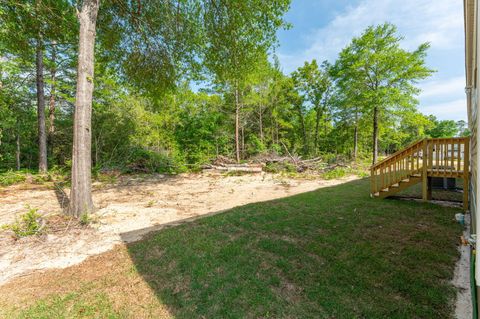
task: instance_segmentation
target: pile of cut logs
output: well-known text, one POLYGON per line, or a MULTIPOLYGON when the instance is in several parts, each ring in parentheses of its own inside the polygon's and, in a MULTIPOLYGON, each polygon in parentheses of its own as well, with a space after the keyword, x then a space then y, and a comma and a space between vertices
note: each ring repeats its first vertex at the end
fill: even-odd
POLYGON ((304 160, 299 156, 279 156, 275 154, 263 154, 251 159, 250 163, 237 163, 232 159, 222 156, 217 157, 211 164, 203 165, 202 168, 205 172, 237 172, 260 173, 266 165, 272 164, 287 165, 294 166, 296 171, 299 172, 311 171, 322 172, 329 171, 338 167, 349 167, 346 165, 338 163, 330 165, 326 163, 319 157, 304 160))

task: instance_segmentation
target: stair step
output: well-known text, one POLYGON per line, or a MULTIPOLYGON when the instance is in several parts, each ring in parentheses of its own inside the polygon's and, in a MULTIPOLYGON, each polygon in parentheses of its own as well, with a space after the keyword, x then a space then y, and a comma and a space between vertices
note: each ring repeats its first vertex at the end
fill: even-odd
POLYGON ((392 185, 389 187, 398 188, 400 186, 399 183, 397 183, 392 185))

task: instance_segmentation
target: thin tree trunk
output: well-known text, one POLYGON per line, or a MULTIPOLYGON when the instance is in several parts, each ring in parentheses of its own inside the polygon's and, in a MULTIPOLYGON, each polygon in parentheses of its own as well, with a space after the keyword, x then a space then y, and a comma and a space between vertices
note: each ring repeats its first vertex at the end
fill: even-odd
POLYGON ((304 155, 308 154, 308 150, 307 139, 306 129, 304 117, 300 108, 300 106, 297 106, 297 110, 299 115, 302 133, 303 149, 304 155))
POLYGON ((241 129, 241 158, 245 158, 245 143, 244 130, 244 126, 242 126, 241 129))
POLYGON ((38 128, 38 136, 39 158, 39 172, 44 173, 47 171, 47 140, 45 118, 45 104, 44 87, 43 68, 44 70, 43 61, 43 44, 42 37, 39 33, 37 40, 36 53, 36 68, 37 106, 38 128))
POLYGON ((354 128, 353 153, 353 160, 356 161, 358 154, 358 112, 356 107, 355 110, 355 117, 354 128))
POLYGON ((372 162, 374 165, 377 161, 378 151, 378 107, 375 106, 373 112, 373 157, 372 162))
POLYGON ((51 85, 49 105, 49 120, 48 139, 48 143, 50 155, 51 157, 53 154, 54 137, 55 129, 55 110, 56 88, 56 43, 52 41, 52 57, 51 80, 51 85))
POLYGON ((20 133, 17 125, 16 140, 16 167, 17 171, 20 170, 21 166, 20 157, 21 153, 20 155, 20 133))
POLYGON ((276 144, 279 144, 279 130, 278 121, 275 121, 275 126, 276 140, 276 144))
POLYGON ((354 141, 353 150, 353 160, 356 161, 358 152, 358 128, 357 124, 355 124, 354 129, 354 138, 353 143, 354 141))
POLYGON ((321 111, 320 113, 320 108, 321 107, 317 106, 316 111, 316 121, 315 128, 314 145, 314 152, 317 153, 318 141, 319 128, 319 124, 322 113, 321 111))
POLYGON ((83 0, 81 11, 77 14, 80 24, 76 95, 74 121, 74 130, 72 164, 72 181, 70 201, 70 214, 79 217, 80 215, 89 213, 93 211, 93 203, 91 193, 91 122, 92 102, 94 83, 93 84, 94 70, 94 51, 96 31, 96 22, 99 5, 99 0, 83 0))
POLYGON ((236 159, 237 163, 240 162, 240 154, 239 135, 239 120, 240 112, 239 99, 238 84, 236 84, 235 87, 235 139, 236 159))
POLYGON ((263 112, 262 107, 260 107, 259 118, 259 125, 260 135, 260 139, 263 145, 264 141, 263 124, 263 112))

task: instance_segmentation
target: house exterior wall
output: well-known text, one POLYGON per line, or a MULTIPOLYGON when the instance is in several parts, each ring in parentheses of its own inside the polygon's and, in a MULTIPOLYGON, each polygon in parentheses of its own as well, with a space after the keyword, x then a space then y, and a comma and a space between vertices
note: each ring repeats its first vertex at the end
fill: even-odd
POLYGON ((467 104, 469 128, 471 132, 470 147, 470 153, 471 175, 469 191, 469 195, 470 210, 472 217, 472 231, 476 234, 477 224, 477 220, 476 215, 477 209, 480 205, 477 191, 480 185, 477 176, 477 167, 480 162, 478 159, 479 154, 477 150, 478 130, 479 121, 477 121, 478 113, 477 111, 478 107, 477 100, 478 102, 479 91, 477 85, 477 62, 479 53, 477 49, 478 37, 477 27, 478 11, 478 0, 464 0, 465 20, 465 63, 466 85, 467 104))
MULTIPOLYGON (((480 57, 480 50, 478 50, 479 36, 478 28, 479 28, 478 20, 480 8, 478 4, 479 0, 464 0, 465 43, 465 64, 466 84, 465 88, 467 100, 467 108, 469 127, 471 133, 470 140, 470 169, 471 175, 469 189, 469 206, 472 220, 471 225, 471 233, 475 235, 480 228, 480 198, 478 191, 480 188, 480 180, 478 175, 480 162, 480 154, 478 151, 478 138, 480 121, 478 119, 478 105, 480 97, 480 92, 478 86, 479 81, 477 68, 480 57)), ((475 275, 471 279, 476 287, 477 304, 479 304, 480 289, 480 266, 475 266, 475 275)), ((475 253, 475 265, 480 265, 480 254, 475 253)), ((476 247, 480 247, 480 238, 477 239, 476 247)))

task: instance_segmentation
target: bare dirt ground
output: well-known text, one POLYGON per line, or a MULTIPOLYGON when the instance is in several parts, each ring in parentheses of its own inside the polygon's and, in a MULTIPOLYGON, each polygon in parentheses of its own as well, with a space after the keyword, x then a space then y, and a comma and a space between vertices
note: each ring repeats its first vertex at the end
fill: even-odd
MULTIPOLYGON (((95 183, 93 197, 97 211, 92 217, 94 221, 90 227, 79 227, 65 220, 63 228, 39 237, 24 238, 16 241, 6 236, 0 236, 0 285, 16 277, 22 276, 36 271, 55 268, 64 268, 80 263, 88 257, 110 250, 118 243, 138 240, 148 232, 206 215, 220 212, 233 207, 255 202, 271 200, 346 182, 358 178, 353 176, 336 180, 306 179, 294 179, 264 173, 255 175, 231 176, 196 174, 186 174, 175 176, 156 175, 148 177, 122 177, 111 185, 95 183)), ((0 225, 13 222, 18 215, 26 211, 26 205, 35 208, 44 216, 61 214, 62 208, 66 203, 60 192, 52 187, 28 184, 20 184, 0 189, 0 225)))

